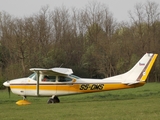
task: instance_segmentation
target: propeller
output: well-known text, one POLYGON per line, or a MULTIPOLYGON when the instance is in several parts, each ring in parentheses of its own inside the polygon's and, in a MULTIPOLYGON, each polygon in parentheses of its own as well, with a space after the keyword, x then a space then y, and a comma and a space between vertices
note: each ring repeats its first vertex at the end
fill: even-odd
POLYGON ((2 84, 8 88, 9 99, 10 97, 10 91, 11 93, 10 85, 9 81, 7 81, 2 84))
POLYGON ((11 90, 10 87, 6 87, 8 88, 9 99, 10 97, 11 90))

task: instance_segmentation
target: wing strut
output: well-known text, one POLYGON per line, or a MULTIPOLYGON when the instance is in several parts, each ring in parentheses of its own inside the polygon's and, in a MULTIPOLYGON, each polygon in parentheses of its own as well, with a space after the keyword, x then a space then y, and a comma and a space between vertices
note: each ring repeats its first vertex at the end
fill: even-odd
POLYGON ((40 74, 39 76, 39 71, 35 71, 37 72, 37 96, 39 96, 39 78, 40 74))

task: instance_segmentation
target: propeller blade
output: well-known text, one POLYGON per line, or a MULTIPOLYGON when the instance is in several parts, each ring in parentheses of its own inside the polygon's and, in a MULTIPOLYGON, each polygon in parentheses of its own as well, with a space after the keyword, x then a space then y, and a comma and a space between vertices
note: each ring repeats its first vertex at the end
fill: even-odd
POLYGON ((8 91, 9 97, 10 99, 10 94, 11 90, 10 87, 8 87, 8 91))
POLYGON ((10 99, 10 93, 11 91, 10 84, 9 80, 5 82, 2 84, 8 88, 9 97, 10 99))

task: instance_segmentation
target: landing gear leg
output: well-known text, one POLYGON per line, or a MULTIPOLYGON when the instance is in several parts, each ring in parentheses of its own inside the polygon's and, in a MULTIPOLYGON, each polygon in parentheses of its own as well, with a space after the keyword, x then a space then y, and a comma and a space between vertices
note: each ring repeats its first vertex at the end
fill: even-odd
POLYGON ((23 96, 23 100, 24 100, 28 97, 25 96, 23 96))
POLYGON ((48 102, 48 104, 53 103, 59 103, 60 101, 58 97, 56 96, 52 97, 48 100, 47 104, 48 102))

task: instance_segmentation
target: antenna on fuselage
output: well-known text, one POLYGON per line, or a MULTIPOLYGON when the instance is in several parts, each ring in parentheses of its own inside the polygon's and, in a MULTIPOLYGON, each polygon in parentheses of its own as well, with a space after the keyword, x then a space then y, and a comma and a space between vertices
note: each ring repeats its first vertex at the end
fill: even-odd
POLYGON ((61 68, 63 64, 63 63, 58 67, 61 68))

